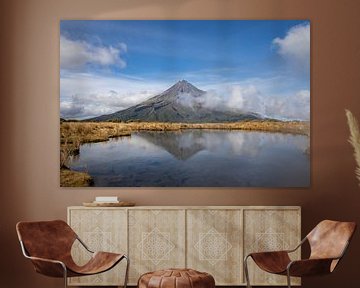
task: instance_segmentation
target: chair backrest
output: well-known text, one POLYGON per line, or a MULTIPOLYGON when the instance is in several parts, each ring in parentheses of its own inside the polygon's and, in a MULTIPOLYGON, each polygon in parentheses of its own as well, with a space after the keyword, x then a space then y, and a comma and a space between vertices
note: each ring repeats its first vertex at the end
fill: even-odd
POLYGON ((27 252, 31 256, 43 258, 60 260, 69 257, 71 252, 71 248, 77 236, 67 223, 61 220, 55 220, 53 221, 27 222, 21 222, 17 223, 16 228, 19 240, 22 241, 27 252))
MULTIPOLYGON (((328 220, 324 220, 317 225, 307 236, 310 245, 311 251, 310 259, 317 258, 336 258, 342 256, 355 231, 356 227, 356 223, 352 222, 341 222, 328 220)), ((333 268, 335 268, 337 261, 335 265, 333 268)))

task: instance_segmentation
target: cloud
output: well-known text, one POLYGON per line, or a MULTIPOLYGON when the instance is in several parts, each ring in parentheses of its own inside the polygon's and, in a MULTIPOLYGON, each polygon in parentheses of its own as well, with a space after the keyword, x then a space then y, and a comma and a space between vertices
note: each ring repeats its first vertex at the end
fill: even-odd
POLYGON ((294 68, 299 71, 309 73, 310 61, 310 23, 303 24, 297 25, 289 29, 289 30, 284 38, 275 38, 272 43, 277 49, 277 53, 282 57, 294 68))
POLYGON ((265 112, 266 116, 287 119, 310 120, 310 90, 300 90, 293 94, 280 96, 275 96, 271 97, 267 102, 265 112))
POLYGON ((224 111, 249 111, 258 113, 262 114, 264 111, 262 97, 260 91, 253 85, 242 86, 240 85, 230 85, 226 86, 220 87, 217 90, 213 89, 208 91, 204 94, 200 96, 194 97, 191 95, 186 93, 182 93, 178 98, 178 100, 182 105, 194 108, 194 109, 199 106, 210 109, 224 111))
POLYGON ((119 94, 118 92, 111 90, 103 93, 97 94, 79 94, 73 95, 69 101, 61 101, 60 106, 61 117, 68 118, 87 118, 112 113, 117 111, 122 110, 139 103, 139 102, 143 101, 151 96, 147 91, 139 91, 138 93, 126 94, 119 94))
POLYGON ((78 105, 72 102, 63 102, 61 103, 60 104, 60 112, 61 110, 60 116, 66 119, 71 118, 75 118, 74 115, 82 115, 85 113, 85 109, 84 105, 78 105))
POLYGON ((161 92, 166 85, 163 83, 152 82, 150 83, 139 79, 127 78, 125 76, 119 77, 111 77, 103 76, 87 73, 65 73, 60 80, 60 115, 65 118, 82 119, 108 114, 124 109, 137 104, 161 92))
POLYGON ((255 112, 260 114, 264 114, 264 102, 262 94, 256 86, 252 85, 247 86, 243 87, 239 85, 235 85, 230 88, 230 97, 227 106, 231 109, 238 109, 244 111, 248 111, 255 112))
POLYGON ((60 65, 62 70, 81 70, 85 69, 87 65, 96 65, 101 67, 116 66, 120 68, 126 68, 126 61, 122 58, 122 54, 127 53, 127 47, 125 43, 118 43, 117 47, 109 46, 96 46, 89 43, 85 41, 77 40, 72 40, 62 35, 60 37, 60 65))
POLYGON ((183 93, 179 96, 178 100, 181 104, 194 109, 200 106, 206 108, 220 111, 251 112, 257 113, 265 117, 288 120, 309 120, 310 116, 310 90, 300 90, 283 94, 273 94, 264 89, 267 85, 261 85, 261 80, 257 79, 258 86, 254 84, 229 84, 220 86, 216 89, 211 90, 200 96, 194 97, 188 93, 183 93))

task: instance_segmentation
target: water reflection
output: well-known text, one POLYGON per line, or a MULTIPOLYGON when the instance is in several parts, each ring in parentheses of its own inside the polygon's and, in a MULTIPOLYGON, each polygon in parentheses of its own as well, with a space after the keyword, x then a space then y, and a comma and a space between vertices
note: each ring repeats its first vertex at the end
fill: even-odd
MULTIPOLYGON (((202 150, 207 150, 216 153, 220 153, 225 150, 232 155, 243 155, 254 156, 258 155, 264 145, 274 145, 286 143, 289 146, 294 146, 300 150, 305 151, 309 141, 307 137, 290 135, 284 136, 284 134, 278 133, 247 132, 216 130, 189 130, 185 132, 146 132, 136 133, 135 135, 155 145, 164 149, 178 159, 182 160, 186 160, 202 150)), ((139 142, 136 137, 133 142, 139 142)))
MULTIPOLYGON (((156 132, 138 133, 135 135, 157 146, 162 148, 171 154, 176 158, 180 160, 186 160, 188 159, 200 151, 207 149, 203 142, 203 134, 199 131, 194 130, 190 133, 174 132, 156 132)), ((134 140, 136 143, 136 138, 134 140)))
POLYGON ((303 187, 309 185, 310 171, 309 157, 305 152, 309 144, 309 138, 305 136, 275 133, 215 130, 187 130, 174 132, 155 132, 147 131, 135 133, 129 138, 120 138, 105 142, 82 145, 79 158, 73 160, 71 167, 76 170, 87 170, 94 178, 95 186, 148 186, 152 187, 167 186, 179 186, 258 187, 303 187))

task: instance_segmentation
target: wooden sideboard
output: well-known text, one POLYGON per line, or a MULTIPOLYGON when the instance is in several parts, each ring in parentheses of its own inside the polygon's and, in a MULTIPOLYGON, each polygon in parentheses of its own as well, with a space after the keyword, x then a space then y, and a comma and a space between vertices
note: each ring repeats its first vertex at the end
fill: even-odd
MULTIPOLYGON (((130 263, 129 285, 136 285, 140 275, 146 272, 167 268, 181 268, 186 267, 212 274, 216 281, 216 285, 246 285, 243 270, 243 258, 247 253, 259 251, 288 249, 294 247, 301 241, 301 207, 295 206, 155 206, 89 208, 81 207, 68 207, 68 223, 92 250, 98 250, 125 253, 130 257, 130 263)), ((69 285, 122 285, 126 263, 121 263, 117 267, 105 273, 92 276, 70 278, 69 285)), ((286 285, 286 277, 263 273, 253 262, 249 261, 250 280, 253 285, 286 285)), ((75 243, 72 250, 73 257, 79 263, 85 263, 90 257, 79 243, 75 243)), ((300 280, 296 277, 291 281, 296 285, 300 285, 300 280)), ((293 256, 300 259, 300 249, 293 256)))

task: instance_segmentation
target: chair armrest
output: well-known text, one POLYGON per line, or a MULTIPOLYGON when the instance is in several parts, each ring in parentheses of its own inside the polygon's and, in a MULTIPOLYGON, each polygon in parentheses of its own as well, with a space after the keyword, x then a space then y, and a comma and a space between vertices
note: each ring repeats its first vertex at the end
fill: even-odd
POLYGON ((257 252, 253 252, 248 254, 248 256, 261 255, 259 254, 264 255, 268 255, 266 256, 275 255, 284 254, 288 254, 288 251, 286 250, 280 250, 276 251, 271 251, 257 252))
POLYGON ((36 272, 37 272, 44 275, 54 277, 63 277, 67 275, 67 270, 66 266, 62 261, 50 259, 42 258, 38 257, 26 256, 26 258, 30 259, 34 266, 36 272))
POLYGON ((25 257, 33 261, 47 262, 55 264, 59 264, 64 267, 66 267, 64 263, 62 261, 51 259, 43 258, 39 257, 27 256, 25 257))
POLYGON ((318 259, 310 259, 296 260, 289 263, 287 267, 287 270, 290 276, 297 276, 297 277, 317 275, 328 274, 332 272, 332 264, 335 260, 336 264, 339 258, 320 258, 318 259))
POLYGON ((65 264, 62 261, 37 257, 31 256, 28 254, 22 241, 20 241, 22 252, 25 258, 30 259, 33 265, 34 265, 35 271, 41 274, 42 274, 53 277, 66 277, 67 273, 67 269, 65 264))
POLYGON ((283 257, 287 258, 289 257, 288 254, 289 252, 286 250, 281 250, 277 251, 273 251, 255 252, 250 253, 244 258, 246 259, 250 257, 254 259, 265 258, 271 258, 276 257, 274 258, 283 257))

